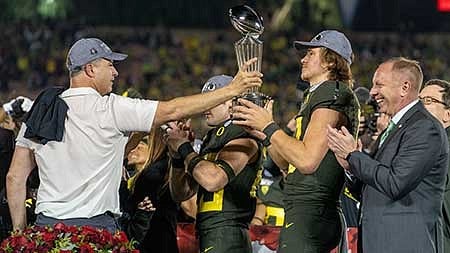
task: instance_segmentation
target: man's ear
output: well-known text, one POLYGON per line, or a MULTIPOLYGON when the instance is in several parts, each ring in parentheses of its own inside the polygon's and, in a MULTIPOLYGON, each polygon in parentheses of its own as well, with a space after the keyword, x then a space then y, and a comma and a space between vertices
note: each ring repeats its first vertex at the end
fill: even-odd
POLYGON ((406 81, 404 81, 401 85, 401 90, 400 94, 402 98, 403 97, 407 95, 410 91, 412 88, 411 82, 408 80, 406 81))
POLYGON ((86 64, 83 68, 85 73, 86 73, 87 76, 93 78, 95 75, 94 65, 92 64, 86 64))
POLYGON ((445 126, 446 127, 450 125, 450 108, 446 109, 445 109, 442 120, 445 126))

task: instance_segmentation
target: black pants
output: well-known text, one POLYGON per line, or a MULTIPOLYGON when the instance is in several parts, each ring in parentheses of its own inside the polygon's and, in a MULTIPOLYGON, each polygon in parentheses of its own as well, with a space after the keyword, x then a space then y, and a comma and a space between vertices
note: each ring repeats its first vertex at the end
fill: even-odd
POLYGON ((328 253, 337 246, 340 240, 342 232, 339 210, 336 208, 299 206, 287 205, 285 208, 285 223, 281 231, 278 252, 283 253, 328 253))
POLYGON ((46 216, 41 213, 38 214, 35 224, 37 226, 49 226, 53 227, 56 223, 62 223, 68 226, 81 226, 86 225, 101 229, 105 229, 114 234, 118 230, 120 230, 117 220, 114 217, 112 213, 106 211, 106 213, 89 218, 80 218, 58 219, 46 216))
POLYGON ((251 253, 252 249, 248 231, 248 229, 240 227, 236 227, 224 226, 226 227, 221 227, 210 229, 206 231, 199 231, 200 252, 215 253, 251 253))

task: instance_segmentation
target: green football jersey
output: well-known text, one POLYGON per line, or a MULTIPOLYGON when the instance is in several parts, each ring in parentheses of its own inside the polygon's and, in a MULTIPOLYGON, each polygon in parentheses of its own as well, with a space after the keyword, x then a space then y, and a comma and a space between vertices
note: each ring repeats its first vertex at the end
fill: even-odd
MULTIPOLYGON (((285 203, 289 203, 314 205, 314 204, 331 206, 338 205, 340 193, 342 189, 344 181, 344 170, 338 163, 333 152, 329 150, 314 173, 307 175, 300 173, 293 165, 289 165, 289 171, 284 185, 285 203)), ((345 115, 347 119, 347 123, 346 127, 356 139, 359 125, 360 106, 356 96, 348 85, 344 83, 335 81, 326 81, 318 86, 315 90, 311 91, 308 89, 305 93, 305 99, 299 113, 296 118, 296 125, 295 138, 302 141, 313 112, 319 108, 325 108, 337 111, 345 115)))
MULTIPOLYGON (((217 227, 228 226, 238 226, 247 227, 251 220, 254 214, 256 203, 256 192, 257 186, 261 177, 261 164, 262 156, 260 147, 259 152, 259 159, 255 162, 251 164, 247 164, 243 170, 235 177, 222 189, 215 192, 209 192, 200 186, 199 187, 197 198, 198 211, 197 218, 197 228, 200 230, 205 230, 217 227)), ((241 127, 233 124, 229 120, 210 130, 204 139, 200 153, 206 159, 214 162, 217 158, 217 154, 226 144, 232 140, 240 138, 253 138, 241 127)))
POLYGON ((275 226, 282 226, 284 223, 284 218, 285 214, 283 204, 283 195, 282 191, 280 187, 280 181, 283 180, 281 176, 277 178, 267 178, 263 177, 258 188, 257 196, 266 207, 264 221, 265 224, 275 226))

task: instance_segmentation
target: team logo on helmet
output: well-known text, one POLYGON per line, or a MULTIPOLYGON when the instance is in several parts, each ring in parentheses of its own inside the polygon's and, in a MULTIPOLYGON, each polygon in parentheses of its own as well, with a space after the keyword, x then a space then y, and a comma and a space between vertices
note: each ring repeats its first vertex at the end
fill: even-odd
POLYGON ((207 82, 204 86, 202 90, 202 92, 206 92, 213 91, 216 89, 216 84, 213 82, 207 82))

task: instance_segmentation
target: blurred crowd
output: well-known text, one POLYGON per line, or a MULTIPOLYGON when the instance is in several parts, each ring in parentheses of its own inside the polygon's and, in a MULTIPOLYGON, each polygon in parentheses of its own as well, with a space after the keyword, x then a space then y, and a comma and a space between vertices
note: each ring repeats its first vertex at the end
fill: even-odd
MULTIPOLYGON (((233 45, 241 36, 234 30, 204 30, 182 29, 172 30, 165 27, 100 27, 80 26, 63 23, 48 23, 36 25, 24 22, 13 26, 0 26, 7 39, 0 42, 0 103, 5 111, 0 127, 12 130, 3 134, 8 142, 8 159, 0 171, 0 181, 4 181, 9 162, 12 158, 14 139, 23 116, 30 108, 38 93, 48 86, 69 86, 65 65, 67 50, 72 43, 82 37, 100 37, 116 50, 130 55, 125 64, 116 64, 120 76, 114 82, 113 92, 130 97, 164 100, 185 95, 198 93, 208 77, 221 74, 233 75, 238 71, 233 45)), ((121 191, 121 206, 124 213, 122 226, 130 236, 148 244, 149 248, 165 239, 167 245, 176 246, 176 220, 192 222, 195 218, 195 197, 179 202, 174 200, 169 190, 169 151, 163 140, 163 132, 159 128, 147 136, 141 136, 127 155, 123 165, 121 191), (151 226, 159 228, 149 232, 150 225, 141 220, 152 222, 151 226), (155 211, 149 200, 159 208, 155 211), (138 238, 142 234, 149 238, 138 238)), ((450 75, 446 71, 448 63, 446 50, 439 50, 450 45, 449 35, 423 34, 349 33, 355 54, 355 60, 352 69, 356 85, 355 93, 361 105, 359 132, 364 152, 372 153, 377 138, 388 125, 389 117, 379 112, 366 87, 371 87, 372 74, 377 65, 393 55, 410 57, 422 63, 426 80, 433 78, 450 79, 450 75)), ((275 118, 286 131, 292 133, 296 127, 292 117, 296 114, 303 95, 303 91, 308 85, 299 79, 298 61, 301 57, 292 46, 293 40, 307 40, 313 35, 313 31, 301 31, 297 34, 275 33, 267 31, 261 39, 265 42, 262 69, 264 76, 263 92, 275 99, 275 118)), ((280 184, 282 174, 268 155, 264 155, 264 172, 256 194, 258 207, 251 224, 278 226, 284 224, 284 214, 280 184)), ((359 196, 353 196, 347 188, 340 197, 349 227, 357 227, 359 196)), ((33 216, 33 206, 37 184, 32 176, 28 183, 27 202, 28 216, 33 216)), ((7 236, 11 222, 2 218, 9 215, 0 215, 0 236, 7 236)), ((0 195, 0 213, 8 213, 4 190, 0 195)), ((204 130, 196 132, 198 138, 204 135, 206 126, 201 126, 204 130)))
MULTIPOLYGON (((206 79, 212 75, 225 73, 232 75, 237 71, 237 67, 233 43, 240 38, 240 34, 232 29, 226 30, 204 30, 182 29, 173 30, 165 27, 95 27, 70 24, 61 22, 38 24, 24 22, 13 25, 0 25, 6 39, 0 42, 0 102, 4 102, 19 95, 25 95, 33 98, 45 87, 57 85, 67 85, 65 62, 66 51, 69 45, 81 37, 101 37, 114 48, 130 55, 125 65, 118 64, 117 68, 121 74, 115 83, 114 92, 120 93, 131 87, 135 88, 147 98, 154 99, 167 99, 182 95, 197 93, 206 79)), ((371 87, 372 74, 376 64, 392 55, 399 55, 416 59, 422 63, 426 80, 432 77, 449 79, 450 75, 446 70, 449 64, 446 50, 440 50, 450 46, 449 35, 435 34, 402 34, 349 32, 349 37, 352 42, 355 55, 355 60, 352 69, 357 86, 371 87)), ((265 75, 262 91, 280 101, 275 106, 275 114, 281 122, 287 123, 297 111, 298 90, 305 86, 300 83, 298 75, 298 56, 292 45, 293 40, 310 38, 313 31, 300 31, 295 34, 282 34, 274 33, 267 29, 261 39, 265 42, 262 71, 265 75)))

